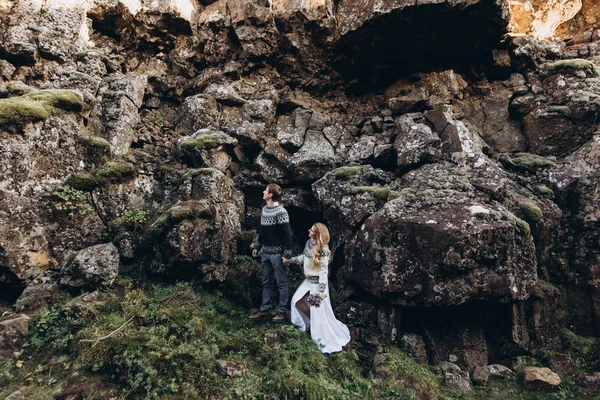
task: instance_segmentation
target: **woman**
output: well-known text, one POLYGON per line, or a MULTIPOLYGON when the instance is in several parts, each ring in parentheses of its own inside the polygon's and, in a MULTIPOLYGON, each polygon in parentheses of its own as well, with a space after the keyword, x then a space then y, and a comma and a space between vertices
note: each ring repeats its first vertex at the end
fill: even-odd
POLYGON ((333 312, 329 296, 328 281, 328 264, 331 253, 328 247, 330 235, 327 227, 321 223, 315 223, 309 230, 309 238, 301 255, 292 258, 291 263, 303 265, 304 273, 306 278, 295 292, 292 299, 291 322, 302 331, 310 329, 311 338, 320 346, 320 350, 324 353, 332 353, 341 351, 343 346, 347 344, 350 340, 349 330, 346 325, 336 319, 333 312), (320 306, 311 306, 307 300, 309 295, 318 295, 321 299, 320 306))

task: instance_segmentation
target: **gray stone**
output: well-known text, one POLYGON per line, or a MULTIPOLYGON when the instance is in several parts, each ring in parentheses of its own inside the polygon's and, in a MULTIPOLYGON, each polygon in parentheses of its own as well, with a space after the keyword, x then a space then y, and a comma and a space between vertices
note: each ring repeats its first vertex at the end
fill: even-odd
POLYGON ((78 252, 71 260, 67 260, 61 268, 61 284, 67 286, 80 289, 90 288, 106 288, 111 286, 118 274, 119 260, 119 256, 118 249, 111 243, 107 243, 89 247, 78 252))

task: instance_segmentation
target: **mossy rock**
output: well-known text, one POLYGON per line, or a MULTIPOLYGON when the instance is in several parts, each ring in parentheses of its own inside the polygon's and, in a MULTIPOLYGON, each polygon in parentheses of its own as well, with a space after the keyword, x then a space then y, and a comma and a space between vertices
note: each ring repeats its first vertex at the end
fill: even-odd
POLYGON ((108 183, 105 179, 95 176, 89 173, 82 172, 78 172, 73 174, 67 179, 65 183, 73 188, 77 190, 84 191, 91 191, 95 189, 103 186, 108 183))
POLYGON ((126 162, 121 159, 108 162, 101 168, 90 173, 80 172, 75 173, 68 178, 65 183, 75 189, 85 191, 91 191, 97 188, 112 184, 121 183, 134 177, 135 173, 135 168, 133 164, 126 162))
POLYGON ((537 193, 543 196, 554 197, 554 191, 548 187, 544 185, 540 185, 536 187, 536 189, 537 193))
POLYGON ((386 187, 374 186, 355 186, 351 188, 351 193, 353 194, 370 193, 376 200, 386 201, 390 199, 396 198, 400 196, 400 193, 393 191, 386 187))
POLYGON ((69 111, 81 111, 83 107, 83 99, 78 93, 68 90, 33 90, 20 96, 10 97, 4 99, 0 99, 0 128, 9 129, 13 128, 21 129, 26 123, 44 121, 49 118, 55 108, 59 108, 69 111))
POLYGON ((193 200, 191 201, 182 202, 172 207, 155 220, 151 228, 156 232, 160 232, 166 229, 174 226, 185 220, 189 220, 199 218, 206 220, 211 220, 216 219, 217 211, 214 205, 207 201, 199 200, 200 201, 193 200))
POLYGON ((38 101, 46 105, 54 108, 55 107, 68 111, 78 112, 82 110, 83 106, 83 99, 81 95, 73 91, 67 90, 41 90, 37 91, 31 92, 23 96, 33 100, 38 101))
POLYGON ((110 146, 109 142, 105 139, 101 137, 95 136, 83 136, 78 139, 85 147, 93 151, 101 152, 102 153, 106 153, 110 152, 110 146))
POLYGON ((13 97, 6 99, 0 99, 0 128, 21 127, 27 123, 34 122, 44 121, 50 117, 52 109, 37 101, 22 97, 13 97))
POLYGON ((501 162, 507 167, 520 171, 534 173, 539 169, 556 168, 557 164, 550 160, 540 155, 528 153, 516 153, 513 155, 500 157, 501 162))
POLYGON ((201 150, 209 150, 223 145, 230 144, 234 144, 236 141, 224 133, 220 132, 211 132, 209 133, 202 133, 198 134, 190 140, 185 141, 182 145, 184 149, 188 151, 201 150))
POLYGON ((105 164, 100 170, 96 171, 94 175, 110 183, 120 183, 125 181, 133 177, 135 173, 135 168, 133 164, 119 160, 111 161, 105 164))
POLYGON ((598 66, 592 62, 584 59, 570 59, 568 60, 561 60, 547 64, 544 69, 550 73, 556 73, 562 71, 573 71, 582 70, 592 72, 596 74, 596 75, 600 75, 600 70, 598 66))
POLYGON ((558 113, 563 115, 567 117, 572 117, 572 111, 570 107, 568 106, 549 106, 547 111, 558 113))
POLYGON ((342 178, 349 179, 351 178, 360 172, 364 167, 362 166, 344 166, 346 167, 341 167, 334 170, 333 172, 335 177, 338 178, 342 178))
POLYGON ((537 223, 542 220, 543 216, 543 211, 539 207, 532 203, 526 202, 528 203, 521 203, 519 206, 520 210, 524 216, 526 220, 537 223))

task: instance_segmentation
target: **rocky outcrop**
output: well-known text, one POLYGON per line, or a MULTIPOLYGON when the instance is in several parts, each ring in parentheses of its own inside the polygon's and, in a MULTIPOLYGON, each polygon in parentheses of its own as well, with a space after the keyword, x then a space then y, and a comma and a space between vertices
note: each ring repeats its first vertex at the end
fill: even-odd
POLYGON ((408 174, 406 179, 415 182, 398 191, 395 198, 367 219, 350 246, 348 257, 348 276, 364 289, 379 297, 385 297, 398 304, 453 304, 458 305, 474 299, 494 298, 505 301, 528 298, 537 280, 533 243, 526 223, 517 219, 504 207, 487 205, 485 201, 465 195, 461 188, 469 185, 469 176, 456 170, 451 176, 440 170, 435 186, 440 188, 426 187, 427 177, 433 176, 438 167, 424 167, 408 174), (367 267, 372 273, 365 273, 367 267))
MULTIPOLYGON (((76 6, 16 0, 0 5, 0 291, 7 294, 19 309, 31 310, 52 304, 67 286, 75 290, 109 286, 118 270, 118 259, 160 276, 217 283, 247 277, 248 273, 228 274, 258 226, 262 190, 269 181, 281 184, 296 236, 294 245, 301 248, 306 228, 323 219, 332 231, 331 289, 343 317, 358 329, 376 329, 389 340, 398 341, 414 358, 436 364, 452 361, 446 381, 461 392, 471 388, 467 370, 481 383, 495 373, 490 363, 542 350, 565 351, 564 325, 567 320, 576 334, 596 334, 600 312, 598 288, 598 125, 600 110, 597 62, 600 48, 592 30, 565 43, 526 36, 508 36, 509 6, 542 10, 527 23, 526 33, 549 26, 544 19, 553 5, 572 6, 577 2, 475 1, 257 1, 225 0, 188 2, 116 1, 82 1, 76 6), (104 264, 83 256, 106 241, 104 264)), ((586 0, 573 28, 595 8, 586 0)), ((385 361, 386 353, 378 352, 378 363, 385 361)))
POLYGON ((153 221, 150 227, 154 245, 152 261, 152 269, 157 273, 186 276, 201 275, 204 281, 221 281, 225 279, 229 265, 233 263, 237 247, 237 237, 240 233, 244 203, 242 195, 238 189, 233 186, 233 181, 218 170, 204 168, 195 170, 191 170, 181 177, 182 181, 174 198, 185 198, 190 199, 185 201, 176 200, 174 204, 164 204, 168 208, 153 221))

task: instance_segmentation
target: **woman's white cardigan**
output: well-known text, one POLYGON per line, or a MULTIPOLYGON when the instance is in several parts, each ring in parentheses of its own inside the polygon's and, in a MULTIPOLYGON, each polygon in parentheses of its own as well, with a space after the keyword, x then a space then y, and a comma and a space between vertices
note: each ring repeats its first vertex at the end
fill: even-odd
POLYGON ((323 246, 320 256, 319 268, 315 268, 311 257, 311 251, 314 244, 310 238, 306 244, 302 254, 294 257, 290 261, 295 264, 303 265, 305 277, 314 283, 319 283, 319 292, 325 292, 328 281, 328 276, 329 250, 327 246, 323 246))

